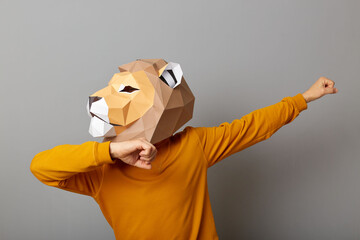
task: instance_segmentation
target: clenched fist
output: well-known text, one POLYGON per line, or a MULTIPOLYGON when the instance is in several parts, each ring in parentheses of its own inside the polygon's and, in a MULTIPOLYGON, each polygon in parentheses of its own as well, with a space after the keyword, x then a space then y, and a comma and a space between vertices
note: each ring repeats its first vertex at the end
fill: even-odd
POLYGON ((338 89, 334 87, 335 83, 335 82, 325 77, 320 77, 309 89, 302 94, 304 97, 307 103, 317 99, 327 94, 333 94, 338 92, 338 89))
POLYGON ((110 154, 113 159, 118 159, 130 165, 145 169, 151 169, 151 162, 156 158, 157 151, 154 145, 153 145, 143 138, 132 140, 120 142, 110 142, 110 154))

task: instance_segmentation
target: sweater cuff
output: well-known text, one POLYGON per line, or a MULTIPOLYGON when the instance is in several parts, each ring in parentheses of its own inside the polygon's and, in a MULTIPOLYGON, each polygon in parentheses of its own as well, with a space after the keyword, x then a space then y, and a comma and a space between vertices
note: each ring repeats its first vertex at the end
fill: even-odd
POLYGON ((112 160, 110 153, 110 141, 106 141, 108 142, 104 142, 100 143, 96 142, 95 151, 95 157, 96 161, 99 165, 107 163, 112 163, 116 162, 112 160))
POLYGON ((298 94, 294 96, 291 98, 294 102, 296 108, 298 109, 299 113, 302 111, 307 109, 307 104, 305 99, 301 93, 298 93, 298 94))

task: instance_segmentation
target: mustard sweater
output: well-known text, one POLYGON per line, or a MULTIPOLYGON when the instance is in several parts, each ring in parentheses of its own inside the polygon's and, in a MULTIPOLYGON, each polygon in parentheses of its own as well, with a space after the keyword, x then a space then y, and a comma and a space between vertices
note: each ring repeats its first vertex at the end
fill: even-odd
POLYGON ((77 193, 88 195, 94 198, 114 232, 117 239, 134 239, 138 240, 147 239, 169 240, 173 239, 192 240, 198 239, 203 240, 218 239, 209 197, 207 182, 207 169, 223 159, 231 155, 268 138, 284 125, 293 121, 301 111, 307 109, 307 104, 301 93, 291 97, 285 97, 280 102, 261 109, 256 110, 230 123, 225 122, 215 127, 187 127, 182 131, 155 145, 158 151, 157 158, 153 161, 151 170, 137 168, 126 164, 121 161, 112 161, 109 152, 109 142, 100 143, 93 141, 86 142, 80 145, 60 145, 37 154, 32 161, 30 168, 33 174, 44 184, 77 193))

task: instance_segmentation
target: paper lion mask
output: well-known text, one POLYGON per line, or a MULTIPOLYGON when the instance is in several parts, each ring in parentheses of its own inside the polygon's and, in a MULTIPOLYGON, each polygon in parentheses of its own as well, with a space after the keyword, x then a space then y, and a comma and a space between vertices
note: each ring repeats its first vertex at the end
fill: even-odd
POLYGON ((144 137, 153 144, 158 142, 171 136, 183 125, 192 118, 195 98, 185 80, 183 76, 182 70, 179 64, 170 62, 168 63, 162 59, 140 59, 119 67, 120 73, 115 73, 106 87, 89 96, 87 107, 88 114, 91 118, 89 133, 94 137, 104 137, 109 140, 115 138, 123 140, 129 140, 137 138, 144 137))

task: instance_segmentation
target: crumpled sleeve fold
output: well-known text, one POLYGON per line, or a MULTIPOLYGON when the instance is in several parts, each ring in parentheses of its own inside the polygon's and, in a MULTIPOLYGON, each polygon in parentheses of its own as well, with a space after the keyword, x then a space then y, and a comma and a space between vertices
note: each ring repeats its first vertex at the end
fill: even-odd
POLYGON ((56 147, 38 153, 34 157, 30 165, 30 170, 38 180, 49 186, 57 187, 69 191, 92 196, 96 194, 101 184, 103 171, 102 166, 105 164, 110 164, 114 163, 109 153, 110 141, 99 143, 95 141, 90 141, 79 145, 72 145, 68 144, 56 146, 56 147))

